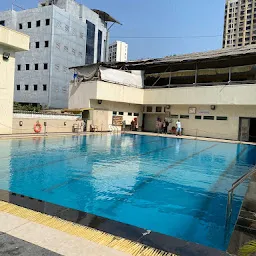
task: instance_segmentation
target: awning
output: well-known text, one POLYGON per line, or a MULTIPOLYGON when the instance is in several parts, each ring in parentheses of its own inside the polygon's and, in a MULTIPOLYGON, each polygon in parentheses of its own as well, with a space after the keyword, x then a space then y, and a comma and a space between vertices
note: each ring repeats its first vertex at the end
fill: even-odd
POLYGON ((100 18, 106 22, 112 22, 122 25, 122 24, 107 13, 103 11, 95 9, 92 9, 94 12, 98 14, 100 18))

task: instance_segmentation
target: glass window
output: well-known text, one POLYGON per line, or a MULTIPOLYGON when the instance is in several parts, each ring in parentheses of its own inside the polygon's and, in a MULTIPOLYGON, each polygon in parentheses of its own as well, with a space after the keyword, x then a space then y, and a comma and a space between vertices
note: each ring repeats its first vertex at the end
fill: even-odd
POLYGON ((113 115, 117 115, 117 111, 113 111, 113 115))
POLYGON ((153 110, 152 106, 147 106, 146 111, 147 112, 152 112, 153 110))
POLYGON ((45 48, 48 48, 49 46, 49 41, 45 41, 45 48))
POLYGON ((45 84, 43 84, 43 91, 47 91, 47 85, 45 84))
POLYGON ((49 26, 50 24, 50 19, 46 19, 45 22, 46 26, 49 26))
POLYGON ((23 27, 21 22, 19 25, 19 26, 20 31, 23 27))
POLYGON ((171 115, 171 118, 176 118, 176 119, 180 116, 176 115, 171 115))
POLYGON ((44 69, 47 70, 48 68, 48 64, 46 63, 44 63, 44 69))
POLYGON ((90 64, 94 63, 94 51, 95 33, 95 25, 92 23, 88 21, 86 21, 87 27, 87 32, 86 49, 86 58, 85 62, 86 64, 90 64))
POLYGON ((35 70, 38 70, 39 64, 35 64, 35 70))
POLYGON ((28 22, 27 24, 28 28, 31 28, 31 22, 28 22))
POLYGON ((36 48, 39 48, 40 44, 41 43, 37 42, 35 44, 36 48))
POLYGON ((36 27, 40 27, 40 20, 39 20, 37 21, 36 22, 36 27))
POLYGON ((139 113, 134 113, 134 116, 138 117, 139 115, 139 113))
POLYGON ((214 120, 214 116, 204 116, 204 118, 202 119, 207 120, 214 120))
POLYGON ((119 112, 119 115, 123 115, 125 113, 123 112, 119 112))
POLYGON ((132 116, 132 113, 128 112, 128 116, 132 116))
POLYGON ((34 84, 34 91, 37 91, 38 87, 37 84, 34 84))
POLYGON ((196 115, 195 118, 195 119, 200 120, 202 119, 202 116, 200 116, 196 115))
POLYGON ((25 90, 28 91, 29 87, 29 85, 25 85, 25 90))
POLYGON ((16 85, 17 90, 19 91, 20 89, 20 85, 16 85))
POLYGON ((97 62, 101 62, 102 45, 102 31, 98 30, 98 38, 97 53, 97 62))
POLYGON ((217 116, 217 120, 226 121, 228 120, 228 117, 221 116, 217 116))
POLYGON ((17 65, 17 70, 20 71, 21 69, 21 65, 19 65, 21 64, 17 65))
POLYGON ((0 23, 1 26, 5 26, 5 20, 1 20, 0 23))
POLYGON ((26 64, 26 70, 29 70, 30 69, 30 65, 28 64, 26 64))
POLYGON ((180 118, 183 119, 189 119, 189 115, 180 115, 180 118))
POLYGON ((162 107, 156 107, 156 112, 162 112, 162 107))

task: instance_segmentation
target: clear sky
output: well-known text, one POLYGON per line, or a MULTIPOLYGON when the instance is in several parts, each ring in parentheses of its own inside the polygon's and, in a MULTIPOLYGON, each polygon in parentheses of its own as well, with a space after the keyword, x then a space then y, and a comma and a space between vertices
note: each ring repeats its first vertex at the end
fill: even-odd
MULTIPOLYGON (((223 29, 225 0, 130 0, 77 0, 77 2, 82 3, 90 8, 100 9, 107 12, 122 23, 123 25, 114 25, 110 33, 110 41, 117 40, 126 41, 129 45, 129 59, 136 59, 152 57, 161 57, 173 54, 178 54, 222 48, 222 37, 223 29), (163 38, 165 37, 177 37, 175 38, 163 38), (157 37, 155 38, 144 38, 146 37, 157 37)), ((38 0, 17 0, 15 1, 25 8, 33 8, 37 6, 38 0)), ((1 0, 0 6, 0 10, 6 10, 11 8, 11 0, 1 0)))

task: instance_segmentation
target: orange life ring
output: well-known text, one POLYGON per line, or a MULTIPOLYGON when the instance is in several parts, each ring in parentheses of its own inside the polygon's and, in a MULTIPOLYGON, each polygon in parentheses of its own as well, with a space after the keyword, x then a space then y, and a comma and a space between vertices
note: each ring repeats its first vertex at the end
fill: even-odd
POLYGON ((34 125, 34 132, 36 133, 40 133, 42 128, 41 124, 38 122, 34 125))

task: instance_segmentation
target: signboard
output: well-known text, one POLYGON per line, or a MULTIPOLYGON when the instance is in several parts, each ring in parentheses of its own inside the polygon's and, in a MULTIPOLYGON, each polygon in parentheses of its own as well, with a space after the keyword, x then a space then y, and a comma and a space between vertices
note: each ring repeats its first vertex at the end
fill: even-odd
POLYGON ((123 118, 123 116, 113 116, 112 123, 113 126, 122 126, 123 118))

